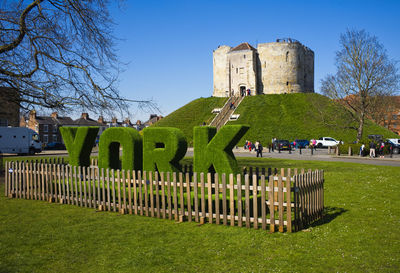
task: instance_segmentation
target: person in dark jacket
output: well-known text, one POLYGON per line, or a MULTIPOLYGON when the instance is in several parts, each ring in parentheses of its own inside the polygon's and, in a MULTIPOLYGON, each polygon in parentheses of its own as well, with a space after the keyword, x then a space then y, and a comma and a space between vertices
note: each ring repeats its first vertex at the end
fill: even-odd
POLYGON ((370 156, 371 158, 376 156, 375 155, 376 144, 372 141, 372 143, 371 141, 369 145, 370 147, 370 156))
POLYGON ((256 148, 257 155, 255 156, 259 157, 259 154, 261 158, 262 157, 262 153, 263 147, 260 142, 259 140, 258 143, 258 144, 256 148))

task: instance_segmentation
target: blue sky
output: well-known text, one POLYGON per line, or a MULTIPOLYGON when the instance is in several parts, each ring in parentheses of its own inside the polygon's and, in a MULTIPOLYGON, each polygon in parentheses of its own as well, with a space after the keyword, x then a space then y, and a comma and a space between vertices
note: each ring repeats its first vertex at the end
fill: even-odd
MULTIPOLYGON (((116 23, 115 35, 122 40, 117 41, 116 48, 121 61, 128 63, 125 71, 120 78, 120 88, 121 94, 131 99, 153 99, 159 106, 164 116, 198 97, 211 97, 213 88, 212 67, 212 52, 220 45, 235 46, 243 42, 248 42, 254 46, 258 43, 272 42, 279 38, 292 37, 315 51, 315 91, 319 92, 321 78, 330 73, 335 73, 334 59, 335 53, 339 48, 339 35, 349 29, 364 29, 370 33, 377 36, 384 45, 390 57, 400 61, 400 21, 399 17, 400 1, 356 1, 348 0, 324 1, 280 1, 276 0, 252 1, 223 0, 184 1, 178 0, 162 1, 150 0, 146 1, 126 0, 121 9, 113 8, 112 14, 116 23)), ((140 112, 133 107, 131 119, 147 120, 149 113, 140 112)))

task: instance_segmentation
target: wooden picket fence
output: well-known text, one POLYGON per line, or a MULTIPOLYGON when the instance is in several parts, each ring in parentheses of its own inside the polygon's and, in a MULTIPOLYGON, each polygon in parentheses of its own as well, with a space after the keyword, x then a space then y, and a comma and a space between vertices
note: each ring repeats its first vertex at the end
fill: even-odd
POLYGON ((179 221, 193 221, 201 223, 211 223, 259 229, 283 232, 289 232, 301 230, 323 216, 324 202, 324 174, 322 170, 308 171, 293 169, 281 169, 280 174, 268 175, 261 174, 229 175, 186 173, 165 173, 100 169, 94 166, 88 167, 73 167, 69 165, 28 162, 6 162, 5 185, 5 195, 11 198, 21 198, 63 203, 109 211, 148 216, 179 221))

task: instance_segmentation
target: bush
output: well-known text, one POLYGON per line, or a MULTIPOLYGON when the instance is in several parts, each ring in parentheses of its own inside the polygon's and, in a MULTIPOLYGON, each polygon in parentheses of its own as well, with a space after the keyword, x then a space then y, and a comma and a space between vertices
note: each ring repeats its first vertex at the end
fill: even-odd
POLYGON ((99 168, 103 168, 131 170, 142 170, 142 138, 136 130, 132 128, 120 127, 106 129, 101 135, 99 143, 99 153, 98 157, 99 163, 99 168), (120 150, 120 146, 122 147, 123 151, 121 161, 119 156, 120 150))
POLYGON ((143 161, 143 170, 148 171, 171 172, 180 172, 181 168, 179 162, 185 155, 187 150, 187 143, 182 131, 177 128, 161 127, 152 127, 143 129, 143 146, 144 150, 143 161))
POLYGON ((217 173, 221 174, 224 173, 228 174, 231 173, 235 174, 240 173, 237 162, 232 150, 238 142, 249 129, 249 126, 241 125, 225 125, 217 132, 216 127, 194 127, 194 171, 198 173, 207 173, 213 167, 217 173))
MULTIPOLYGON (((341 155, 348 155, 349 147, 351 147, 353 156, 354 155, 358 155, 362 144, 359 143, 355 144, 340 144, 339 146, 339 150, 341 155)), ((365 148, 364 149, 365 151, 365 148)))
POLYGON ((64 141, 67 150, 69 154, 69 163, 73 166, 90 166, 90 155, 96 139, 98 133, 99 127, 60 127, 60 132, 64 141))

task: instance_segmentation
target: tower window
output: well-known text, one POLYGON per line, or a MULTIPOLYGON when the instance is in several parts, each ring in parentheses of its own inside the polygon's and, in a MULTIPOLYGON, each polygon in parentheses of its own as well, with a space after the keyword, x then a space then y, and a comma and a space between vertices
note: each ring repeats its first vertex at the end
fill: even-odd
POLYGON ((287 87, 289 83, 290 82, 286 82, 287 87))
POLYGON ((238 73, 238 68, 236 68, 236 73, 238 73))
POLYGON ((287 50, 286 55, 286 62, 288 62, 289 52, 287 50))
POLYGON ((243 58, 246 59, 246 55, 243 55, 243 58))

